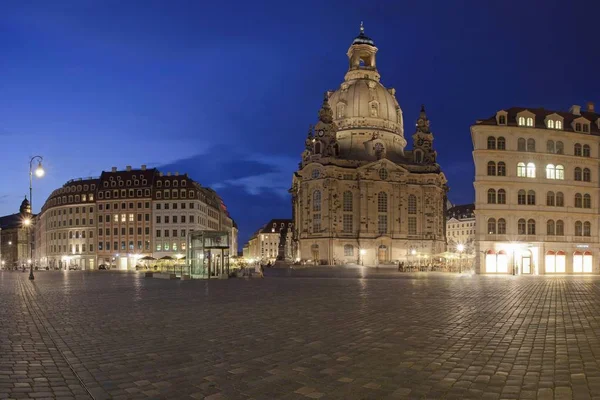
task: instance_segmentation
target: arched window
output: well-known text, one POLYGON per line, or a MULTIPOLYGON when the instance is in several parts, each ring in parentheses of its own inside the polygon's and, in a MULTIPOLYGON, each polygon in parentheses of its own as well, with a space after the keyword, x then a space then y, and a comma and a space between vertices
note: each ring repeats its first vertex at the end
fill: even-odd
POLYGON ((321 211, 321 194, 320 190, 315 190, 313 193, 313 211, 317 211, 317 212, 321 211))
POLYGON ((586 168, 584 168, 583 171, 583 181, 588 182, 592 181, 591 180, 591 173, 590 169, 586 168))
POLYGON ((561 165, 557 165, 555 169, 556 169, 556 179, 560 180, 564 180, 564 167, 561 165))
POLYGON ((555 128, 558 129, 562 129, 562 121, 558 120, 555 123, 555 128))
POLYGON ((575 224, 575 236, 583 236, 583 225, 581 221, 576 221, 575 224))
POLYGON ((535 220, 531 219, 530 218, 527 222, 527 234, 530 235, 535 235, 536 233, 536 225, 535 220))
POLYGON ((578 192, 575 196, 574 206, 577 208, 582 208, 582 195, 579 193, 578 192))
POLYGON ((352 212, 353 210, 353 199, 352 192, 350 191, 345 191, 343 194, 343 211, 346 212, 352 212))
POLYGON ((489 161, 487 165, 487 175, 490 176, 495 176, 496 174, 496 166, 495 162, 491 161, 489 161))
POLYGON ((422 155, 422 151, 420 150, 415 150, 414 155, 415 153, 415 162, 420 163, 421 163, 423 158, 422 155))
POLYGON ((564 145, 562 141, 557 141, 556 144, 556 154, 564 154, 564 145))
POLYGON ((591 209, 591 196, 588 194, 584 194, 583 199, 583 208, 591 209))
POLYGON ((506 117, 504 115, 500 115, 499 118, 499 122, 497 122, 501 125, 505 125, 506 123, 506 117))
POLYGON ((321 152, 322 146, 320 141, 316 141, 314 144, 314 154, 321 154, 321 152))
POLYGON ((408 198, 408 214, 416 214, 417 212, 417 200, 415 195, 409 195, 408 198))
POLYGON ((552 129, 554 129, 554 120, 548 120, 547 123, 547 128, 552 129))
POLYGON ((519 219, 518 222, 518 234, 521 235, 525 235, 526 233, 526 223, 525 219, 519 219))
POLYGON ((505 219, 501 218, 499 218, 497 224, 497 233, 500 234, 506 234, 506 223, 505 219))
POLYGON ((577 181, 582 181, 582 172, 581 168, 577 167, 574 170, 574 180, 577 181))
POLYGON ((523 117, 518 117, 518 125, 521 126, 525 126, 525 118, 523 117))
POLYGON ((546 167, 546 179, 556 179, 555 170, 555 168, 553 164, 548 164, 546 167))
POLYGON ((497 167, 497 175, 500 176, 506 176, 506 164, 503 162, 498 162, 497 167))
POLYGON ((548 140, 547 143, 547 152, 550 153, 555 153, 555 144, 553 140, 548 140))
POLYGON ((345 108, 345 104, 343 103, 338 103, 337 106, 337 118, 343 118, 344 116, 345 108))
POLYGON ((526 177, 526 166, 524 162, 519 162, 517 165, 517 176, 520 177, 526 177))
POLYGON ((591 236, 591 223, 587 221, 583 223, 583 236, 591 236))
POLYGON ((518 193, 518 204, 521 205, 525 205, 526 203, 526 191, 524 190, 519 190, 518 193))
POLYGON ((488 219, 488 234, 496 234, 496 222, 495 218, 492 218, 488 219))
POLYGON ((497 149, 500 150, 506 150, 506 141, 504 137, 499 137, 497 140, 497 149))
POLYGON ((495 150, 496 148, 496 138, 491 136, 490 135, 487 139, 487 149, 495 150))
POLYGON ((518 141, 518 151, 526 151, 526 140, 523 138, 519 138, 518 141))
POLYGON ((536 204, 535 193, 533 190, 529 190, 527 194, 527 205, 534 205, 536 204))
POLYGON ((555 204, 555 196, 554 192, 550 191, 548 192, 547 193, 547 198, 546 205, 549 206, 554 206, 555 204))
POLYGON ((536 176, 536 168, 534 163, 531 162, 527 164, 527 177, 530 178, 535 178, 536 176))
POLYGON ((495 204, 496 202, 496 191, 493 189, 489 189, 487 193, 487 200, 488 204, 495 204))
POLYGON ((387 209, 388 205, 387 200, 387 193, 383 192, 379 192, 378 197, 378 212, 380 212, 387 213, 387 209))
POLYGON ((562 192, 557 192, 556 195, 556 206, 560 207, 564 207, 564 196, 562 192))
POLYGON ((527 141, 527 151, 530 152, 535 152, 535 140, 531 138, 530 137, 527 141))
POLYGON ((577 143, 574 146, 574 155, 577 156, 582 156, 582 148, 581 144, 577 143))
POLYGON ((500 204, 506 204, 506 191, 503 189, 499 189, 497 193, 497 203, 500 204))
POLYGON ((590 157, 591 155, 591 151, 590 146, 586 144, 587 145, 583 145, 583 156, 586 157, 590 157))
POLYGON ((557 236, 564 236, 564 222, 561 220, 557 220, 556 223, 556 229, 555 231, 557 236))
POLYGON ((547 223, 547 235, 555 235, 555 224, 554 220, 548 220, 547 223))
POLYGON ((344 246, 344 256, 348 257, 350 256, 354 256, 354 249, 352 245, 348 244, 347 244, 345 245, 344 246))
POLYGON ((527 120, 527 126, 529 127, 533 127, 533 119, 532 117, 528 117, 527 120))

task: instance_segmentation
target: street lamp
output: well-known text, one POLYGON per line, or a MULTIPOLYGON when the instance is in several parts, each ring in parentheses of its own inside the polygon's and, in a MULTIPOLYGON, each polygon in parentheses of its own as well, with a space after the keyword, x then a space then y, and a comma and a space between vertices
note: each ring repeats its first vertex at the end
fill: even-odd
POLYGON ((465 248, 463 244, 458 244, 456 248, 459 253, 460 257, 459 262, 459 274, 462 273, 462 255, 465 248))
POLYGON ((366 254, 366 250, 364 249, 360 249, 359 252, 361 260, 361 265, 364 265, 364 255, 366 254))
MULTIPOLYGON (((33 215, 32 192, 32 183, 34 171, 33 170, 33 163, 36 159, 38 161, 38 165, 35 169, 35 173, 36 177, 40 178, 44 176, 45 172, 42 166, 43 157, 39 156, 34 156, 30 158, 29 167, 29 189, 30 195, 29 199, 30 209, 30 214, 33 215)), ((30 258, 33 259, 33 238, 31 233, 31 228, 29 228, 30 246, 30 258)), ((30 270, 29 279, 34 280, 33 268, 33 264, 34 263, 30 262, 30 270)), ((31 221, 30 219, 29 222, 26 226, 31 226, 31 221)))

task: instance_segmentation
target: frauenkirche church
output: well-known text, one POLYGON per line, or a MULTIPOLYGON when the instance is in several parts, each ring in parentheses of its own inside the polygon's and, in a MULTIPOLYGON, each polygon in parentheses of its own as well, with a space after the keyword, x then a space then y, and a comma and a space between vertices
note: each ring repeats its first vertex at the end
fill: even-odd
POLYGON ((445 251, 445 212, 447 181, 437 162, 429 120, 423 106, 417 121, 412 150, 405 150, 403 113, 395 97, 395 89, 387 89, 381 84, 376 65, 377 48, 373 40, 366 36, 363 26, 348 51, 349 68, 338 90, 326 92, 316 125, 310 127, 299 170, 294 173, 291 190, 293 207, 295 255, 300 259, 323 264, 356 263, 366 265, 376 265, 402 261, 413 262, 418 257, 431 257, 445 251))

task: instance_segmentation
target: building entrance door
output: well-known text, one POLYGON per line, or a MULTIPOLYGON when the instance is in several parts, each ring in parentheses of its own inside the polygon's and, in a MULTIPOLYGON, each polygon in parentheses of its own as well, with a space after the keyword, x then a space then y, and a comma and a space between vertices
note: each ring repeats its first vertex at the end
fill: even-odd
POLYGON ((529 257, 523 257, 522 260, 522 273, 525 274, 531 274, 531 258, 529 257))
POLYGON ((378 259, 379 263, 385 263, 387 260, 387 247, 384 245, 380 245, 378 249, 378 259))

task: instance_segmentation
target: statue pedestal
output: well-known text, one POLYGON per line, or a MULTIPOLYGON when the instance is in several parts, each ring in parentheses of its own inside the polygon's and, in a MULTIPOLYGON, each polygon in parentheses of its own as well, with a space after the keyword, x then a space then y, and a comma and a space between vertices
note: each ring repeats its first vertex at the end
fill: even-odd
POLYGON ((273 265, 274 268, 289 268, 292 264, 292 262, 291 261, 281 260, 276 260, 274 264, 273 265))

